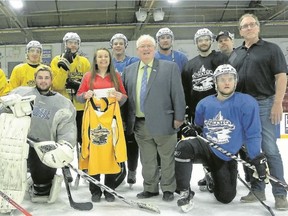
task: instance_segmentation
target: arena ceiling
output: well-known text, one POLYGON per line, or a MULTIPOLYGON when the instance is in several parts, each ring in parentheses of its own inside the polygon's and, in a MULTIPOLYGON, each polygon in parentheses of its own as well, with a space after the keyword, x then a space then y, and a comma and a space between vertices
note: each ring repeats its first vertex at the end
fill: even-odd
POLYGON ((176 39, 192 39, 198 28, 206 27, 216 34, 221 30, 225 29, 235 33, 236 37, 239 37, 237 26, 237 22, 240 16, 247 12, 254 13, 259 17, 261 24, 261 33, 262 37, 270 38, 277 37, 288 37, 288 0, 261 1, 255 0, 244 1, 240 0, 210 1, 178 0, 178 3, 172 4, 165 0, 144 0, 134 1, 112 0, 101 1, 97 0, 86 1, 78 0, 51 0, 47 1, 41 0, 34 1, 24 0, 24 7, 20 10, 16 10, 12 8, 7 0, 0 0, 0 44, 4 45, 9 44, 24 44, 33 39, 38 40, 42 43, 56 43, 61 42, 64 34, 69 31, 78 32, 83 42, 92 42, 109 41, 114 34, 120 32, 125 34, 129 40, 135 40, 142 34, 150 34, 154 37, 159 28, 164 27, 169 27, 174 33, 176 39), (155 21, 153 15, 158 10, 165 13, 163 21, 155 21), (147 15, 144 21, 138 23, 135 12, 140 11, 147 15))

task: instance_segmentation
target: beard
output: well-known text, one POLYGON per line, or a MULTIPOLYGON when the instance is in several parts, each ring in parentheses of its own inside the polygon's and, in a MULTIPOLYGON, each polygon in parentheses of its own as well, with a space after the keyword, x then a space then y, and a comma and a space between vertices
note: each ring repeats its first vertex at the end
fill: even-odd
POLYGON ((211 46, 211 44, 206 48, 202 48, 198 46, 197 47, 200 52, 206 52, 210 50, 211 46))
POLYGON ((164 51, 170 50, 172 46, 166 47, 160 46, 159 44, 159 46, 161 50, 166 50, 164 51))
POLYGON ((45 95, 49 92, 50 88, 50 87, 47 86, 46 88, 43 88, 39 86, 36 86, 37 89, 41 95, 45 95))

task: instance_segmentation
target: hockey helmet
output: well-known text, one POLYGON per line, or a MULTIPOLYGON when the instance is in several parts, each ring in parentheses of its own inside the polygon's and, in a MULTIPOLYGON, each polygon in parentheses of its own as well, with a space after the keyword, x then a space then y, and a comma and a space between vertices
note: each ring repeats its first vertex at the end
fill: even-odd
POLYGON ((159 41, 159 38, 163 35, 170 35, 173 41, 174 37, 174 36, 173 32, 168 28, 167 27, 159 29, 157 33, 156 34, 156 40, 159 41))
POLYGON ((63 41, 65 45, 67 41, 70 40, 77 40, 79 44, 80 47, 81 40, 78 34, 73 32, 69 32, 65 34, 63 38, 63 41))
POLYGON ((214 36, 212 32, 208 29, 206 28, 201 28, 203 29, 199 29, 194 36, 194 42, 197 43, 197 39, 203 36, 210 36, 212 42, 214 40, 214 36))
POLYGON ((218 66, 214 72, 213 76, 213 80, 216 85, 216 80, 219 75, 226 74, 233 74, 235 77, 235 81, 237 84, 238 77, 237 72, 235 68, 229 64, 225 64, 218 66))
POLYGON ((30 48, 39 48, 42 54, 43 48, 40 42, 35 40, 33 40, 29 42, 26 46, 26 54, 27 54, 30 48))
POLYGON ((128 45, 128 41, 127 38, 124 34, 120 33, 116 33, 110 40, 110 46, 112 49, 113 43, 113 41, 116 39, 123 39, 124 41, 124 45, 126 49, 128 45))

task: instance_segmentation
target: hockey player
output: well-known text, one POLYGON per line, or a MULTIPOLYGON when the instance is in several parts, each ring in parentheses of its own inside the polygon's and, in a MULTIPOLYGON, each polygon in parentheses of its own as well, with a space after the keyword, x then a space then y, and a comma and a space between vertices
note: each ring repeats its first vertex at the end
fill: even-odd
MULTIPOLYGON (((261 127, 259 109, 257 102, 253 97, 242 93, 235 92, 237 81, 237 72, 231 65, 225 64, 217 67, 214 73, 213 78, 217 94, 208 96, 200 101, 196 108, 194 125, 199 126, 203 129, 203 136, 211 142, 220 145, 224 149, 233 154, 237 154, 243 143, 245 143, 251 164, 255 166, 258 174, 258 180, 263 181, 266 177, 266 157, 260 152, 261 148, 261 127)), ((226 156, 217 150, 211 147, 200 138, 196 137, 189 137, 178 142, 175 152, 175 168, 177 188, 180 192, 180 198, 176 203, 181 207, 183 211, 188 211, 192 208, 194 192, 190 188, 190 182, 192 171, 193 163, 202 163, 208 167, 214 180, 214 196, 218 201, 226 204, 231 202, 234 198, 236 194, 237 174, 237 162, 226 156)), ((190 133, 196 135, 195 129, 192 127, 190 133)))
POLYGON ((27 86, 34 87, 35 85, 34 73, 35 73, 37 67, 41 64, 42 60, 43 49, 42 45, 39 41, 31 40, 26 46, 26 51, 25 49, 26 57, 26 63, 22 63, 18 65, 15 66, 12 71, 9 82, 9 86, 10 90, 12 90, 20 86, 27 86))
MULTIPOLYGON (((110 43, 110 47, 112 48, 112 52, 113 56, 112 61, 116 71, 122 75, 123 72, 125 67, 137 61, 139 61, 139 59, 140 58, 127 56, 125 51, 128 45, 128 41, 125 35, 120 33, 117 33, 111 38, 110 43)), ((128 169, 127 183, 131 185, 136 183, 136 171, 138 164, 139 152, 137 143, 135 139, 134 134, 129 135, 128 137, 125 132, 125 136, 127 148, 127 155, 128 159, 127 163, 128 169)), ((115 187, 116 188, 119 186, 124 179, 126 175, 126 170, 125 163, 121 163, 121 171, 116 178, 115 187)), ((122 110, 122 114, 125 115, 124 110, 122 110)))
MULTIPOLYGON (((81 82, 83 75, 90 70, 90 64, 89 60, 85 57, 79 55, 78 52, 81 44, 81 40, 78 34, 73 32, 69 32, 64 35, 63 40, 65 50, 63 54, 54 57, 51 62, 51 67, 53 74, 53 90, 60 93, 71 100, 77 110, 76 114, 77 134, 77 141, 80 146, 82 142, 81 135, 82 119, 83 115, 84 105, 76 101, 76 94, 81 82)), ((68 168, 66 168, 68 180, 70 182, 74 181, 68 168)))
POLYGON ((180 73, 181 73, 185 64, 187 63, 188 59, 185 54, 179 51, 177 51, 173 50, 174 35, 172 31, 169 28, 165 27, 166 28, 161 28, 156 34, 156 39, 158 46, 159 49, 158 50, 155 54, 155 58, 165 60, 172 61, 176 63, 178 65, 180 73))
POLYGON ((110 47, 112 48, 112 52, 113 56, 112 61, 114 65, 116 72, 120 73, 121 75, 123 72, 125 67, 137 61, 139 61, 139 58, 135 57, 131 57, 126 55, 126 49, 128 45, 128 41, 126 36, 124 34, 120 33, 117 33, 111 38, 110 43, 110 47))
MULTIPOLYGON (((120 106, 127 100, 126 92, 123 85, 120 74, 116 73, 112 61, 112 57, 109 51, 105 48, 100 48, 95 53, 93 57, 93 64, 94 66, 91 72, 86 73, 83 78, 77 94, 77 100, 83 103, 86 103, 83 119, 82 133, 83 140, 79 165, 81 169, 87 169, 89 174, 100 182, 100 174, 105 174, 104 184, 115 190, 115 178, 121 169, 119 164, 127 160, 126 146, 119 104, 120 106), (94 93, 97 90, 102 90, 105 95, 98 95, 94 93), (113 90, 109 88, 114 88, 113 90)), ((91 200, 94 202, 100 202, 102 194, 101 188, 91 183, 90 182, 89 188, 92 195, 91 200)), ((105 200, 112 203, 115 199, 114 195, 104 191, 105 200)))
MULTIPOLYGON (((211 49, 212 43, 214 40, 214 35, 208 28, 203 28, 198 30, 194 36, 194 42, 198 49, 199 55, 188 61, 183 70, 182 75, 182 82, 184 90, 185 96, 186 104, 188 108, 187 112, 189 121, 193 122, 195 113, 196 106, 200 100, 209 95, 216 94, 213 81, 213 72, 218 66, 227 62, 228 57, 220 52, 215 52, 217 51, 211 49)), ((205 177, 197 183, 201 188, 206 188, 206 182, 205 177)))
POLYGON ((4 72, 1 68, 0 70, 0 96, 1 96, 5 95, 8 91, 9 90, 8 87, 8 83, 4 72))
MULTIPOLYGON (((28 138, 35 142, 35 146, 29 148, 28 160, 30 167, 31 176, 33 183, 29 191, 32 202, 46 202, 51 203, 55 202, 59 194, 63 177, 56 174, 57 168, 63 167, 66 163, 70 163, 73 159, 73 146, 75 146, 76 140, 76 112, 72 102, 60 94, 50 90, 52 83, 52 72, 49 66, 40 66, 36 69, 35 76, 35 81, 36 87, 19 87, 12 91, 10 94, 25 96, 35 95, 36 97, 33 107, 33 111, 31 117, 31 123, 28 135, 28 138)), ((18 110, 26 110, 28 106, 18 106, 18 110)))

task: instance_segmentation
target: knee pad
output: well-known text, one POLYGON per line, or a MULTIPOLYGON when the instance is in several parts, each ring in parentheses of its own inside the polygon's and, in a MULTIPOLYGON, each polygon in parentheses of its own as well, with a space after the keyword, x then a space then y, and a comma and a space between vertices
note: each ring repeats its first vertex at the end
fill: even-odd
POLYGON ((179 141, 176 146, 174 154, 175 158, 176 161, 181 162, 191 162, 194 156, 194 150, 192 146, 191 145, 191 141, 194 139, 184 139, 180 141, 179 141))

